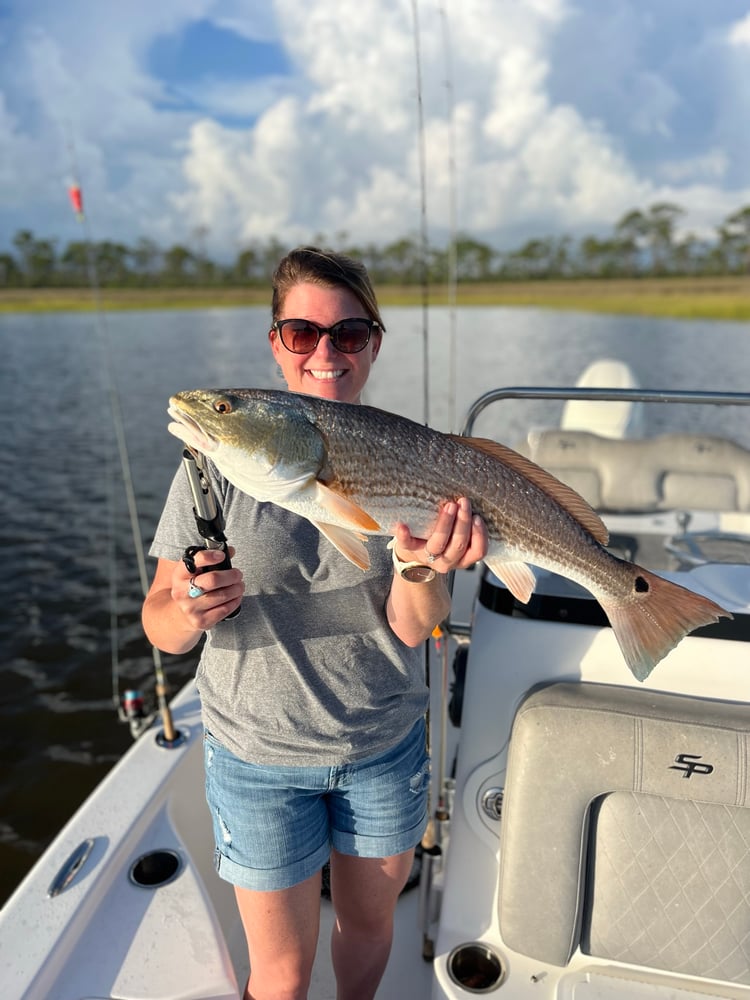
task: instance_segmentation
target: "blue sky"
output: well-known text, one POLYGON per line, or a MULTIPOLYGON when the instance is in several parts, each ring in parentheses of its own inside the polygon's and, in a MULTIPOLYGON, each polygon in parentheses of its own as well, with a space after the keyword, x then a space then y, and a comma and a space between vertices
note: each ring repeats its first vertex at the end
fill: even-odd
MULTIPOLYGON (((420 230, 420 177, 412 0, 163 0, 66 0, 0 0, 0 248, 8 248, 19 228, 66 242, 80 235, 65 194, 73 173, 79 174, 94 236, 132 243, 147 235, 163 246, 202 241, 215 256, 229 257, 255 238, 290 244, 320 236, 380 244, 420 230)), ((438 244, 446 238, 455 200, 458 228, 499 247, 517 246, 528 238, 558 233, 607 233, 626 211, 667 200, 685 207, 684 229, 707 236, 728 214, 750 202, 750 0, 418 0, 429 236, 438 244)))

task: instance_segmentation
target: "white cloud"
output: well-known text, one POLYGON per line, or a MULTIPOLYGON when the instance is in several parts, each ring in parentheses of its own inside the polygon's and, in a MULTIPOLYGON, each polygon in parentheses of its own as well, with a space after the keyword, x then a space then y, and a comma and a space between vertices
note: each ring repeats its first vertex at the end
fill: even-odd
POLYGON ((209 76, 192 83, 182 84, 176 89, 181 97, 186 99, 203 113, 208 113, 221 118, 235 118, 242 121, 247 121, 256 117, 289 93, 291 85, 285 76, 269 76, 256 81, 237 79, 220 79, 209 76))
POLYGON ((720 181, 726 174, 728 167, 728 157, 722 149, 712 149, 698 156, 675 161, 664 161, 659 166, 659 175, 668 181, 676 185, 684 182, 698 179, 720 181))
MULTIPOLYGON (((369 0, 353 9, 350 0, 137 0, 123 7, 72 0, 63 5, 12 0, 11 35, 0 51, 0 226, 9 236, 21 226, 69 240, 77 234, 63 192, 70 170, 69 142, 72 136, 96 233, 129 242, 146 233, 164 242, 189 241, 198 226, 207 228, 210 252, 231 256, 244 241, 274 237, 286 242, 345 231, 357 242, 383 242, 418 231, 420 214, 420 176, 412 0, 369 0), (163 83, 150 72, 146 54, 157 37, 175 36, 202 19, 253 41, 282 43, 292 75, 241 79, 219 72, 179 86, 184 110, 178 110, 163 83), (251 124, 229 128, 227 119, 251 124)), ((691 224, 714 225, 749 199, 750 153, 748 130, 750 17, 732 0, 725 7, 686 0, 694 19, 668 5, 644 8, 639 0, 623 0, 608 12, 595 0, 476 0, 448 3, 420 0, 419 12, 429 225, 436 240, 445 236, 450 214, 451 154, 456 163, 459 228, 506 245, 535 235, 609 229, 625 211, 666 197, 688 209, 691 224), (454 104, 449 120, 447 68, 454 104)))
MULTIPOLYGON (((420 188, 412 24, 407 2, 388 3, 376 23, 361 16, 353 29, 343 16, 343 0, 320 1, 291 44, 294 60, 309 76, 308 98, 296 104, 294 121, 289 121, 286 101, 270 108, 255 130, 252 164, 237 155, 232 166, 221 157, 221 175, 211 176, 215 153, 210 144, 190 149, 189 190, 180 204, 216 221, 215 188, 235 191, 235 215, 253 220, 243 230, 264 237, 282 234, 301 224, 330 233, 346 229, 357 241, 392 239, 419 228, 420 188), (227 171, 252 175, 253 192, 226 178, 227 171), (292 136, 280 150, 266 142, 268 132, 292 136), (262 211, 255 204, 260 195, 262 211)), ((596 124, 587 124, 572 108, 555 106, 545 88, 548 66, 545 55, 547 39, 566 12, 562 4, 508 5, 475 2, 451 13, 451 60, 456 76, 454 87, 470 94, 455 107, 454 119, 463 226, 479 235, 498 235, 508 223, 516 230, 528 219, 536 227, 600 222, 627 208, 645 189, 596 124)), ((445 80, 445 56, 438 24, 421 22, 425 110, 429 208, 431 225, 444 233, 449 221, 449 130, 445 92, 435 88, 434 80, 445 80)), ((279 5, 281 29, 298 7, 290 0, 279 5)), ((221 142, 221 131, 214 131, 212 141, 221 142)))
POLYGON ((728 32, 728 39, 731 45, 742 47, 750 47, 750 12, 745 17, 731 25, 728 32))

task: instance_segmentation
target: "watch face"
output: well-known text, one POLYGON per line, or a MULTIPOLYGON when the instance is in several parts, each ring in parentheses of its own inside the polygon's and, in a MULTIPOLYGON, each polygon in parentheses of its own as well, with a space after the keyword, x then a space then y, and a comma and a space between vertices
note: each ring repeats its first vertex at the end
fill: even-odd
POLYGON ((436 571, 427 565, 414 565, 406 567, 403 571, 402 575, 407 581, 416 583, 425 582, 429 582, 434 579, 436 575, 436 571))

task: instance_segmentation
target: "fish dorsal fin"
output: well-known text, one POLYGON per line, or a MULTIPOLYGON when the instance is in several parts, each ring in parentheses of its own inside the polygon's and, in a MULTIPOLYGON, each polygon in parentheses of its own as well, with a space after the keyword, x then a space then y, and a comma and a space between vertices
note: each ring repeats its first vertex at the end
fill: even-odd
POLYGON ((311 522, 343 556, 359 568, 365 572, 371 564, 363 536, 351 530, 339 526, 316 521, 311 522))
POLYGON ((592 534, 597 541, 605 546, 609 540, 608 530, 599 516, 587 502, 574 490, 532 461, 512 449, 489 439, 450 435, 454 440, 500 461, 533 483, 562 507, 586 530, 592 534))
POLYGON ((380 525, 363 509, 345 496, 318 480, 315 489, 317 503, 330 512, 336 521, 345 521, 351 530, 377 533, 380 529, 380 525))

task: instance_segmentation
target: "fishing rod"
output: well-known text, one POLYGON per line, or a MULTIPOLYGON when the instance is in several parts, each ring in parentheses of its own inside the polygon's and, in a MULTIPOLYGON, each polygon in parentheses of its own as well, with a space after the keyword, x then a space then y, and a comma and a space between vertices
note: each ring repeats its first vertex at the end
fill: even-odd
MULTIPOLYGON (((420 845, 422 869, 420 880, 419 917, 422 934, 422 955, 429 962, 434 956, 434 943, 430 935, 430 927, 433 920, 431 890, 435 867, 440 861, 445 827, 449 819, 445 775, 447 728, 448 637, 439 626, 432 634, 441 660, 440 731, 440 749, 437 803, 433 813, 431 788, 429 793, 427 826, 420 845)), ((412 0, 413 28, 415 55, 420 177, 420 210, 423 358, 423 409, 424 423, 430 425, 429 373, 429 290, 428 259, 429 250, 427 220, 426 167, 426 154, 422 86, 418 0, 412 0)), ((428 686, 431 687, 430 639, 425 643, 425 668, 428 686)), ((432 752, 433 712, 428 708, 427 718, 428 748, 432 752)))
POLYGON ((446 115, 448 123, 448 137, 449 215, 448 280, 449 328, 448 396, 449 412, 449 425, 452 431, 456 432, 457 414, 456 391, 457 351, 457 320, 456 315, 458 279, 457 244, 457 178, 455 144, 454 101, 452 62, 447 10, 445 3, 441 3, 439 9, 441 21, 445 70, 446 106, 446 115))
MULTIPOLYGON (((432 752, 434 727, 439 725, 439 749, 437 782, 437 800, 433 810, 431 786, 429 794, 427 826, 420 845, 422 869, 419 886, 419 923, 422 934, 422 956, 427 961, 434 959, 434 941, 431 935, 431 926, 434 920, 432 887, 436 870, 441 862, 446 829, 452 806, 447 776, 448 702, 449 670, 449 642, 452 637, 446 623, 432 631, 441 664, 439 706, 439 718, 436 725, 432 711, 428 709, 428 748, 432 752)), ((449 355, 449 425, 454 428, 456 421, 456 393, 455 389, 456 367, 456 193, 453 123, 453 98, 447 13, 441 3, 440 8, 446 76, 447 112, 450 130, 448 146, 450 240, 448 262, 449 269, 448 284, 450 326, 449 355)), ((426 167, 417 0, 412 0, 417 86, 421 194, 423 347, 424 421, 429 424, 429 344, 428 311, 429 307, 426 167)), ((432 687, 430 672, 430 640, 426 642, 425 661, 428 686, 432 687)))
POLYGON ((418 127, 418 140, 420 175, 420 263, 422 294, 423 388, 423 418, 425 425, 430 423, 429 376, 429 304, 428 259, 427 206, 426 183, 426 150, 422 92, 422 84, 418 0, 412 0, 413 30, 415 53, 416 87, 418 127))
MULTIPOLYGON (((98 271, 88 218, 84 212, 82 188, 80 184, 72 135, 68 143, 72 176, 69 197, 78 221, 83 230, 89 283, 94 308, 95 326, 103 357, 109 400, 117 447, 141 589, 144 599, 149 588, 142 536, 119 395, 114 378, 109 336, 101 295, 98 271)), ((110 637, 113 688, 112 697, 120 720, 129 723, 132 738, 137 738, 151 723, 153 716, 146 713, 140 690, 126 690, 121 698, 119 692, 119 660, 116 561, 114 534, 114 490, 110 488, 110 637)), ((151 647, 154 670, 156 700, 163 728, 156 738, 160 745, 171 748, 179 745, 184 738, 175 728, 167 699, 168 687, 160 651, 152 643, 151 647)))

